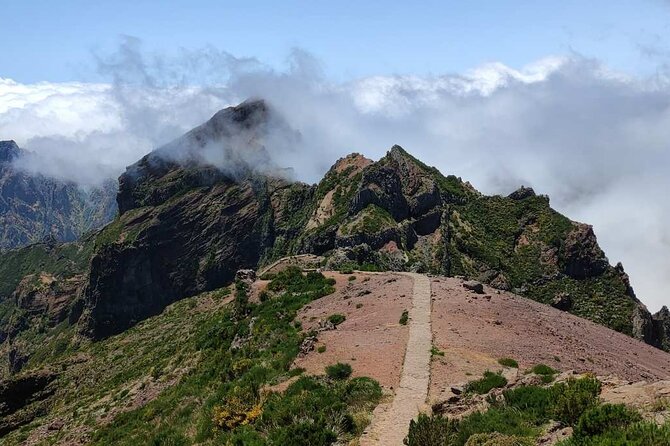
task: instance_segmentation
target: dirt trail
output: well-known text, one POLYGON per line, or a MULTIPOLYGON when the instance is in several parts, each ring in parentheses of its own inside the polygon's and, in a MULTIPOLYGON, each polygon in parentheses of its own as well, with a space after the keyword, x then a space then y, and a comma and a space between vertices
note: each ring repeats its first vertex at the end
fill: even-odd
POLYGON ((431 291, 430 280, 424 275, 412 273, 402 273, 411 277, 414 282, 413 289, 412 308, 409 314, 409 337, 406 349, 400 384, 391 403, 384 405, 375 411, 372 424, 361 439, 361 446, 401 446, 406 435, 410 421, 416 417, 425 406, 430 382, 430 365, 432 340, 431 319, 431 291))

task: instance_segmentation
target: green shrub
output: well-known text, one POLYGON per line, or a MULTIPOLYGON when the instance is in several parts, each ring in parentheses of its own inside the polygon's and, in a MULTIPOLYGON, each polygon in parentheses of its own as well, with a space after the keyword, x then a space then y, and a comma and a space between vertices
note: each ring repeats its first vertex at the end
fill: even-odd
POLYGON ((547 384, 548 384, 552 383, 555 379, 555 375, 540 375, 540 379, 542 383, 547 384))
POLYGON ((408 446, 444 446, 454 444, 457 434, 457 428, 458 424, 456 421, 440 416, 429 416, 425 414, 420 414, 417 420, 411 420, 408 434, 403 443, 408 446))
POLYGON ((324 420, 316 421, 303 421, 295 423, 279 429, 270 436, 271 444, 275 444, 285 446, 324 445, 330 445, 337 441, 337 434, 328 428, 324 420))
POLYGON ((282 291, 290 293, 315 293, 318 298, 331 293, 335 290, 331 287, 336 283, 333 278, 326 278, 320 273, 312 271, 304 275, 300 268, 292 266, 276 274, 266 288, 270 291, 277 292, 282 291))
POLYGON ((182 434, 178 432, 171 428, 166 428, 158 433, 150 440, 148 444, 152 446, 187 446, 189 443, 188 439, 182 434))
POLYGON ((401 316, 399 320, 399 324, 403 325, 407 325, 409 316, 408 310, 404 310, 401 315, 401 316))
POLYGON ((343 380, 348 378, 352 373, 352 368, 349 364, 343 363, 338 363, 333 365, 327 366, 325 370, 328 377, 332 379, 339 380, 343 380))
POLYGON ((537 424, 541 424, 550 418, 553 405, 553 394, 551 389, 535 386, 525 386, 503 391, 504 402, 507 406, 515 408, 526 413, 533 422, 537 424))
POLYGON ((505 367, 516 368, 520 367, 519 366, 517 361, 511 358, 502 358, 498 360, 499 364, 505 367))
POLYGON ((348 277, 348 281, 354 281, 356 280, 356 276, 352 275, 348 277))
MULTIPOLYGON (((356 417, 363 418, 378 402, 382 391, 374 381, 336 380, 324 377, 300 377, 283 392, 262 393, 263 389, 300 374, 303 370, 291 368, 304 337, 295 319, 298 311, 308 303, 332 290, 332 281, 317 273, 303 275, 300 271, 289 271, 277 275, 273 281, 273 298, 255 305, 247 302, 249 308, 236 319, 232 317, 234 304, 209 312, 194 312, 186 323, 171 311, 156 317, 161 318, 171 317, 170 324, 183 325, 182 333, 193 333, 182 341, 190 348, 177 353, 187 354, 197 351, 203 353, 187 374, 147 404, 117 415, 110 424, 90 426, 95 429, 91 439, 92 445, 107 445, 132 446, 138 444, 177 444, 185 438, 187 444, 221 444, 235 446, 258 446, 270 444, 294 445, 329 445, 337 441, 346 444, 360 434, 362 423, 356 423, 356 417), (231 349, 234 339, 243 340, 241 347, 231 349), (167 432, 168 425, 174 432, 167 432)), ((152 366, 158 376, 170 373, 171 350, 166 351, 164 359, 153 355, 157 348, 150 343, 152 356, 146 356, 146 375, 152 366)), ((179 345, 182 340, 167 333, 169 343, 179 345)), ((113 374, 114 379, 122 382, 131 381, 123 374, 113 374)), ((93 348, 102 349, 107 341, 102 341, 93 348)), ((186 305, 176 304, 176 310, 186 309, 186 305)), ((96 390, 95 395, 104 395, 105 390, 96 390)), ((142 337, 137 342, 148 342, 142 337)), ((148 333, 157 333, 157 327, 148 333)), ((145 330, 146 326, 132 330, 145 330)), ((151 340, 159 336, 146 336, 151 340)), ((243 297, 245 288, 239 294, 243 297)))
POLYGON ((322 345, 318 347, 317 350, 318 353, 324 353, 326 350, 326 346, 324 345, 322 345))
POLYGON ((434 345, 432 346, 431 347, 431 356, 443 356, 446 354, 434 345))
POLYGON ((625 435, 630 444, 633 444, 641 446, 665 446, 670 445, 670 423, 666 422, 664 425, 660 426, 652 422, 647 422, 645 423, 638 423, 631 426, 627 429, 625 435))
POLYGON ((249 304, 248 293, 248 285, 241 281, 237 281, 235 285, 235 297, 233 305, 234 318, 241 318, 249 314, 251 310, 251 305, 249 304))
POLYGON ((356 407, 372 402, 377 403, 382 397, 382 389, 378 382, 370 378, 364 377, 358 377, 350 380, 346 383, 343 394, 344 401, 351 406, 356 407))
POLYGON ((511 407, 492 407, 484 412, 476 412, 467 416, 461 420, 458 426, 458 434, 457 441, 453 444, 460 445, 464 445, 473 435, 483 433, 498 433, 511 436, 524 437, 531 437, 537 434, 538 430, 533 424, 529 422, 523 412, 511 407))
POLYGON ((537 364, 532 368, 532 372, 538 375, 546 376, 550 376, 559 373, 554 369, 544 364, 537 364))
POLYGON ((342 314, 333 314, 328 317, 328 321, 332 323, 332 324, 336 326, 342 323, 346 320, 346 316, 342 314))
MULTIPOLYGON (((267 441, 261 444, 294 445, 330 445, 338 438, 331 435, 338 433, 340 442, 361 433, 360 428, 356 423, 353 414, 370 410, 378 403, 382 395, 381 388, 377 382, 368 378, 356 378, 345 381, 336 381, 310 376, 302 376, 289 386, 284 393, 273 393, 268 396, 263 408, 263 416, 256 424, 259 431, 264 432, 270 431, 267 441), (301 435, 294 439, 289 438, 290 434, 301 435)), ((228 444, 224 441, 214 444, 228 444)))
POLYGON ((635 411, 628 408, 622 404, 604 404, 589 408, 580 417, 574 430, 575 437, 579 438, 590 437, 600 435, 610 430, 624 428, 631 424, 641 421, 641 416, 635 411))
POLYGON ((629 425, 628 427, 608 430, 600 435, 589 437, 579 437, 575 436, 559 444, 559 446, 666 446, 670 445, 670 424, 666 422, 666 424, 660 426, 653 422, 640 422, 629 425))
POLYGON ((498 433, 480 433, 471 436, 465 444, 465 446, 534 446, 535 442, 531 439, 522 437, 506 435, 498 433))
POLYGON ((507 379, 499 373, 495 373, 490 371, 486 371, 481 379, 469 382, 466 386, 466 392, 473 392, 479 394, 486 394, 494 388, 501 388, 507 385, 507 379))
POLYGON ((578 379, 570 378, 566 382, 556 384, 551 388, 554 401, 553 415, 555 419, 571 426, 575 424, 582 414, 585 411, 596 404, 601 390, 601 382, 592 376, 578 379))

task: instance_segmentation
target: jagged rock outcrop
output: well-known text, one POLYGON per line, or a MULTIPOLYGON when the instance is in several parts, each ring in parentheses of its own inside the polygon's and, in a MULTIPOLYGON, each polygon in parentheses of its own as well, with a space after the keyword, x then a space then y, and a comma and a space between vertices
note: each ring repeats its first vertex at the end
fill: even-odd
POLYGON ((520 188, 508 195, 508 199, 509 198, 513 200, 523 200, 523 199, 536 196, 535 192, 532 188, 523 186, 520 187, 520 188))
POLYGON ((592 226, 580 223, 575 223, 573 229, 568 233, 563 246, 564 265, 563 269, 565 274, 576 279, 582 279, 602 275, 605 270, 610 266, 609 262, 601 248, 599 246, 594 232, 592 226))
POLYGON ((670 311, 667 306, 663 306, 652 318, 654 331, 654 339, 655 345, 667 351, 670 351, 670 311))
POLYGON ((33 420, 36 416, 43 415, 48 410, 44 400, 53 393, 54 389, 49 386, 57 377, 55 373, 45 370, 35 372, 6 380, 0 380, 0 437, 9 432, 33 420))
POLYGON ((101 227, 112 219, 116 211, 116 204, 114 200, 117 185, 111 180, 96 188, 81 188, 73 183, 26 172, 16 168, 13 164, 18 158, 29 155, 17 146, 14 141, 0 141, 0 250, 14 248, 41 241, 50 237, 60 242, 73 241, 87 231, 101 227))
POLYGON ((10 163, 20 156, 21 150, 15 142, 11 140, 7 141, 0 141, 0 163, 10 163))
POLYGON ((561 292, 555 296, 551 303, 551 306, 557 309, 564 311, 569 311, 572 307, 572 299, 569 293, 561 292))
POLYGON ((78 290, 83 282, 83 276, 77 275, 63 279, 59 279, 52 274, 42 273, 38 275, 32 274, 24 277, 12 295, 18 308, 24 311, 24 317, 39 316, 49 324, 53 326, 67 319, 73 302, 78 290))

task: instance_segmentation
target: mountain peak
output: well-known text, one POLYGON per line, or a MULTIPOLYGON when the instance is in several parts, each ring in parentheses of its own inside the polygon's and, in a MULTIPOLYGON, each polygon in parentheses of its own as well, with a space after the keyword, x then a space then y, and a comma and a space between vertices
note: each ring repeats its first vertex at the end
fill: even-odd
POLYGON ((0 141, 0 162, 10 162, 17 158, 21 154, 21 150, 16 143, 12 140, 7 140, 5 141, 0 141))
POLYGON ((529 197, 533 197, 536 196, 534 189, 530 187, 526 187, 522 185, 522 186, 507 196, 511 199, 514 200, 522 200, 529 197))
POLYGON ((367 158, 363 155, 358 153, 352 153, 337 160, 330 170, 340 173, 348 169, 352 170, 357 172, 366 167, 374 163, 373 161, 367 158))
POLYGON ((295 137, 295 132, 275 114, 265 101, 253 99, 218 111, 207 121, 174 140, 158 148, 127 168, 125 173, 119 178, 119 194, 117 198, 120 213, 136 207, 161 202, 184 188, 210 186, 225 177, 231 179, 242 179, 253 173, 277 171, 264 144, 272 125, 273 135, 288 141, 295 137))
POLYGON ((215 113, 211 119, 202 125, 193 130, 192 132, 209 130, 215 134, 226 135, 231 135, 245 129, 253 129, 264 126, 269 121, 270 110, 265 101, 261 99, 248 100, 236 106, 227 107, 215 113))

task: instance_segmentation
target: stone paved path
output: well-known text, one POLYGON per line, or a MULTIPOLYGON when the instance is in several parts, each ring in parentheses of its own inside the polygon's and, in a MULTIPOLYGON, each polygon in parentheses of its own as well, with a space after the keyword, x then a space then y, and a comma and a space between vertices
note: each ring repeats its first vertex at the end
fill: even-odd
POLYGON ((428 393, 430 378, 430 366, 432 341, 431 318, 431 293, 430 280, 424 275, 413 273, 401 273, 414 278, 412 308, 409 313, 409 337, 404 360, 400 384, 389 407, 382 411, 376 411, 371 425, 361 439, 361 446, 402 446, 403 440, 407 434, 410 421, 416 417, 425 406, 428 393))

